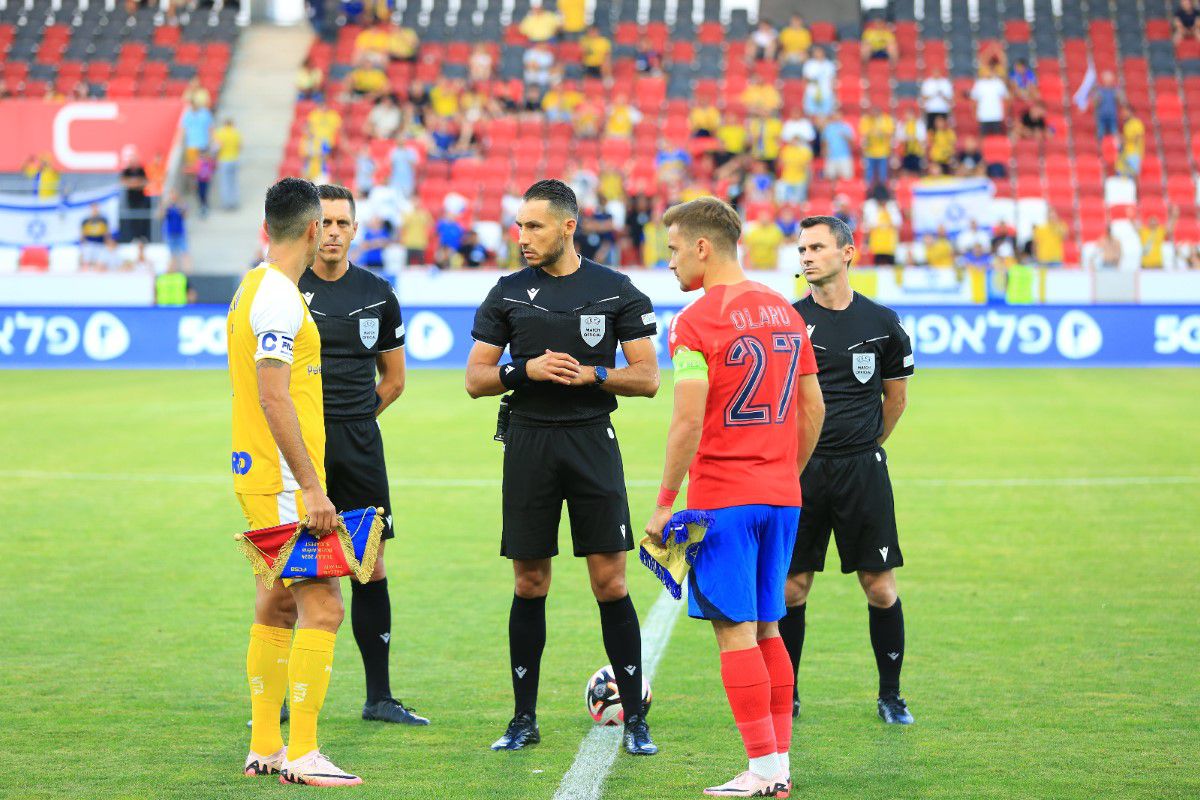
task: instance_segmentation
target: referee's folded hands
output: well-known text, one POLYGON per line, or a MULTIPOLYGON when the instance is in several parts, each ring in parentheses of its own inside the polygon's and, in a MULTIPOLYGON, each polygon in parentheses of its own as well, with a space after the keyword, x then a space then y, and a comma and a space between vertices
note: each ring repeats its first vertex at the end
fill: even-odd
POLYGON ((528 361, 526 367, 526 372, 530 380, 541 381, 549 381, 569 385, 575 383, 580 376, 581 367, 577 359, 568 354, 555 352, 548 349, 544 354, 528 361))

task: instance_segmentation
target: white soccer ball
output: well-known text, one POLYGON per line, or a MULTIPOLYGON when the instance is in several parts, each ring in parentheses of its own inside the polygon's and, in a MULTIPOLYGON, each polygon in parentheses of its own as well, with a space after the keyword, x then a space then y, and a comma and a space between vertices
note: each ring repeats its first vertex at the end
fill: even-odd
MULTIPOLYGON (((604 725, 614 725, 623 724, 624 716, 619 690, 611 665, 605 665, 593 674, 585 688, 585 705, 590 716, 596 723, 604 725)), ((642 686, 643 713, 648 713, 652 698, 650 683, 643 677, 642 686)))

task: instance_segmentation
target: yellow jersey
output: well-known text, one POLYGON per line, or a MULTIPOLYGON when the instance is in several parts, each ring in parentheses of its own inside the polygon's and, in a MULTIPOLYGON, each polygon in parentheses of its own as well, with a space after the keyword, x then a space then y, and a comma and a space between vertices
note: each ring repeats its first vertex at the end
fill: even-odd
POLYGON ((586 26, 586 19, 585 0, 559 0, 558 9, 562 19, 562 31, 569 33, 578 33, 584 30, 586 26))
POLYGON ((875 255, 895 255, 898 247, 899 239, 899 232, 891 222, 887 221, 872 229, 868 235, 868 247, 875 255))
POLYGON ((607 136, 617 138, 627 138, 631 136, 635 125, 633 111, 629 105, 614 105, 609 112, 605 132, 607 136))
POLYGON ((1063 262, 1064 256, 1064 235, 1063 226, 1047 222, 1033 227, 1032 237, 1034 244, 1034 251, 1037 261, 1041 264, 1059 264, 1063 262))
POLYGON ((324 456, 325 440, 319 332, 297 286, 275 266, 265 262, 245 275, 231 302, 227 318, 228 364, 232 389, 232 464, 235 491, 239 494, 274 494, 301 489, 271 434, 260 400, 256 363, 269 358, 291 365, 289 393, 294 405, 304 446, 320 481, 325 484, 324 456))
POLYGON ((862 41, 866 44, 869 51, 874 52, 879 52, 887 50, 890 45, 894 42, 894 36, 891 31, 885 28, 872 28, 865 31, 862 36, 862 41))
POLYGON ((788 184, 803 184, 809 180, 809 171, 813 155, 811 148, 806 144, 789 144, 783 146, 779 153, 779 181, 788 184))
POLYGON ((753 153, 756 158, 770 160, 775 160, 778 156, 781 144, 782 124, 781 120, 773 117, 753 118, 747 122, 748 133, 751 140, 753 153))
POLYGON ((926 247, 926 261, 929 267, 950 267, 954 266, 954 251, 953 246, 947 238, 937 238, 926 247))
POLYGON ((745 151, 747 135, 745 127, 740 124, 729 123, 722 125, 716 132, 716 136, 728 153, 739 154, 745 151))
POLYGON ((336 145, 338 138, 338 134, 342 125, 341 115, 335 110, 328 108, 314 108, 309 114, 307 118, 309 130, 317 141, 326 142, 332 145, 336 145))
POLYGON ((892 116, 885 114, 872 117, 863 117, 860 123, 860 132, 863 142, 863 153, 868 158, 886 158, 891 154, 893 136, 895 129, 895 123, 892 116))
POLYGON ((721 115, 718 108, 712 104, 693 108, 689 114, 689 124, 692 131, 705 130, 714 134, 721 125, 721 115))
POLYGON ((1155 227, 1143 226, 1140 232, 1143 253, 1141 263, 1142 268, 1163 268, 1163 247, 1166 235, 1166 229, 1162 226, 1155 227))
POLYGON ((944 164, 949 162, 954 157, 956 142, 956 135, 953 130, 947 129, 930 131, 929 138, 929 159, 934 162, 944 164))
POLYGON ((1124 142, 1123 151, 1126 155, 1142 156, 1145 149, 1145 125, 1136 117, 1130 117, 1124 125, 1122 130, 1124 142))
POLYGON ((216 160, 221 163, 231 162, 239 160, 242 140, 240 132, 232 126, 222 126, 213 133, 213 142, 217 148, 216 160))
POLYGON ((784 239, 784 235, 781 229, 774 223, 759 224, 754 222, 744 234, 744 240, 748 264, 751 269, 773 269, 777 266, 778 250, 784 239))
POLYGON ((812 34, 805 26, 795 27, 789 26, 781 31, 778 38, 780 47, 784 54, 791 55, 801 54, 809 50, 812 44, 812 34))
POLYGON ((605 37, 601 35, 595 36, 584 36, 580 42, 582 53, 582 61, 585 67, 601 68, 609 57, 612 47, 611 42, 605 37))

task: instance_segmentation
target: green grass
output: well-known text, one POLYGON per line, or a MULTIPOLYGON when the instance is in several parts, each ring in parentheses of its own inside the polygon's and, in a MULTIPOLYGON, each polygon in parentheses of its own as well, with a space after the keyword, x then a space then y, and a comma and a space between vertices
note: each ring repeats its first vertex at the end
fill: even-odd
MULTIPOLYGON (((1200 467, 1196 459, 1197 371, 996 371, 925 371, 911 384, 909 409, 889 447, 907 567, 898 572, 908 637, 903 686, 918 723, 907 729, 885 728, 874 716, 874 666, 868 642, 866 605, 854 579, 834 572, 818 576, 809 604, 809 630, 801 676, 804 715, 796 730, 792 769, 800 796, 816 798, 1193 798, 1200 795, 1196 585, 1200 467), (1188 475, 1191 481, 1096 485, 971 485, 962 479, 1151 478, 1188 475)), ((227 798, 293 796, 288 787, 239 777, 247 742, 244 660, 252 594, 247 565, 230 538, 244 526, 228 478, 228 388, 221 372, 0 372, 0 503, 6 571, 0 609, 0 798, 227 798)), ((320 730, 325 749, 368 782, 355 796, 377 798, 550 798, 590 726, 581 701, 583 682, 605 659, 582 564, 569 557, 556 559, 540 710, 544 743, 528 752, 500 755, 486 750, 511 715, 505 632, 512 574, 498 552, 499 489, 438 487, 438 478, 499 478, 501 451, 492 441, 495 401, 469 401, 458 373, 418 371, 384 423, 399 537, 386 553, 394 606, 393 677, 396 693, 435 721, 424 730, 361 723, 362 666, 346 625, 320 730)), ((663 753, 654 759, 619 758, 606 786, 606 798, 686 798, 744 768, 743 755, 719 681, 717 651, 705 623, 680 619, 654 680, 653 731, 663 753)), ((635 526, 647 517, 660 469, 670 390, 655 400, 626 400, 616 419, 626 463, 635 526)), ((643 619, 659 592, 648 572, 631 564, 631 590, 643 619)))

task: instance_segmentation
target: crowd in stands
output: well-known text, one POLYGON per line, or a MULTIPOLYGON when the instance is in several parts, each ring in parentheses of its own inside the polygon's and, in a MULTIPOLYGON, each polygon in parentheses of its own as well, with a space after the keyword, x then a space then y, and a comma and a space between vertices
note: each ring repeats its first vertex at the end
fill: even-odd
MULTIPOLYGON (((1009 63, 1002 46, 985 42, 978 54, 978 76, 965 87, 935 65, 919 81, 919 95, 889 107, 839 103, 839 66, 847 63, 835 42, 817 42, 801 15, 779 27, 762 19, 745 42, 725 41, 726 63, 746 79, 725 79, 723 93, 716 81, 697 81, 691 98, 642 97, 642 87, 659 86, 672 59, 689 57, 693 47, 647 25, 617 41, 585 22, 581 3, 560 1, 558 14, 536 5, 508 33, 524 47, 518 80, 499 75, 499 43, 457 44, 460 69, 435 71, 422 80, 423 46, 414 30, 389 21, 353 29, 352 70, 328 75, 310 58, 296 78, 300 104, 298 153, 304 174, 315 180, 345 179, 360 195, 364 230, 357 259, 378 266, 387 243, 400 243, 411 263, 433 263, 441 267, 516 266, 518 259, 509 231, 522 188, 538 166, 569 181, 582 202, 577 245, 586 256, 609 263, 660 265, 666 262, 665 236, 655 221, 667 205, 711 193, 730 200, 746 218, 746 257, 750 268, 773 269, 779 246, 795 240, 801 216, 833 209, 855 228, 863 263, 979 267, 1027 262, 1053 267, 1078 258, 1075 233, 1052 209, 1025 242, 1005 223, 985 232, 971 228, 952 239, 941 232, 916 237, 908 214, 914 180, 944 176, 1008 179, 1014 143, 1045 141, 1063 133, 1040 93, 1038 71, 1025 59, 1009 63), (505 149, 520 130, 546 131, 536 147, 513 149, 515 170, 505 172, 503 191, 475 194, 487 182, 501 140, 505 149), (445 191, 423 191, 431 179, 447 186, 445 191)), ((1103 71, 1083 100, 1094 109, 1096 133, 1113 153, 1109 172, 1138 180, 1146 148, 1146 126, 1123 97, 1112 71, 1103 71)), ((856 50, 858 71, 877 76, 876 64, 892 67, 900 56, 893 26, 876 18, 867 22, 856 50)), ((1166 226, 1148 216, 1141 225, 1144 267, 1162 267, 1162 240, 1170 238, 1176 209, 1166 226)), ((1176 36, 1196 35, 1195 14, 1184 0, 1175 19, 1176 36)), ((1099 267, 1119 262, 1110 235, 1100 245, 1099 267)))

